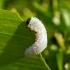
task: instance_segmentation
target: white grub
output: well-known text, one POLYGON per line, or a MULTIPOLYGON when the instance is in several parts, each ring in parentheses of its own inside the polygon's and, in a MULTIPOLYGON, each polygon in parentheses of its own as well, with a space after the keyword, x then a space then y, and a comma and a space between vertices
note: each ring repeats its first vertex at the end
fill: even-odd
POLYGON ((28 48, 26 50, 24 54, 26 57, 32 56, 36 55, 40 53, 46 48, 47 44, 47 34, 46 29, 42 22, 38 19, 34 17, 30 18, 28 18, 26 23, 28 28, 30 28, 30 29, 35 31, 36 32, 35 36, 36 35, 35 43, 33 44, 28 48))

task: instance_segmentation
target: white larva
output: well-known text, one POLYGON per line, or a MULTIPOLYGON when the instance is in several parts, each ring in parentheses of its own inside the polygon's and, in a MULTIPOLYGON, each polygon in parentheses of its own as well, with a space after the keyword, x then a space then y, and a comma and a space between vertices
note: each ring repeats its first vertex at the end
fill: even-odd
POLYGON ((35 31, 36 32, 35 36, 36 34, 36 39, 34 44, 33 44, 28 48, 26 50, 24 54, 26 57, 27 57, 39 54, 40 53, 46 48, 47 44, 47 34, 46 29, 42 22, 38 19, 34 17, 30 18, 28 18, 26 23, 28 28, 30 28, 30 29, 35 31))

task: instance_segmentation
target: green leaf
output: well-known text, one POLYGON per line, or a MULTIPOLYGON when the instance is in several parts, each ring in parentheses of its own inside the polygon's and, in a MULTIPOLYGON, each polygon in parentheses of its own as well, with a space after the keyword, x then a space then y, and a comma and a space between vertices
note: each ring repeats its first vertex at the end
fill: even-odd
POLYGON ((25 51, 27 47, 29 47, 32 43, 33 45, 34 41, 35 37, 33 32, 26 28, 25 20, 24 22, 17 13, 10 12, 8 11, 0 10, 0 70, 50 70, 50 69, 47 65, 42 57, 42 55, 38 55, 30 57, 25 57, 24 54, 25 51))
POLYGON ((4 8, 3 7, 3 4, 4 0, 0 0, 0 9, 4 8))
POLYGON ((58 70, 63 70, 63 51, 60 49, 56 55, 57 63, 58 67, 58 70))

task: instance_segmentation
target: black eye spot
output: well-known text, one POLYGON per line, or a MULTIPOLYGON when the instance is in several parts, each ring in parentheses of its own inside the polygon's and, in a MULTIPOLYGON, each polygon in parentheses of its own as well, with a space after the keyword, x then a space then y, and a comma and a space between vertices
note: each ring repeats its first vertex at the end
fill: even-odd
POLYGON ((28 18, 26 22, 26 25, 28 25, 31 19, 32 18, 28 18))

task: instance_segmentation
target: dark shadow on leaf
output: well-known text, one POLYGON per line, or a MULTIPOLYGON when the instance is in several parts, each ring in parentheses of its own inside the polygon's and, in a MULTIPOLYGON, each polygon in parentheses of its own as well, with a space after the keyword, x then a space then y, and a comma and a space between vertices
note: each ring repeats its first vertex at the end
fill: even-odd
POLYGON ((3 50, 2 54, 0 56, 0 66, 8 66, 6 65, 14 63, 25 57, 24 54, 24 52, 28 46, 29 47, 34 41, 34 33, 33 32, 29 32, 29 31, 26 27, 25 22, 24 22, 20 23, 20 24, 14 33, 14 35, 11 35, 11 39, 8 41, 6 46, 3 50), (32 33, 33 33, 33 34, 32 35, 32 33), (32 37, 32 38, 31 39, 31 37, 32 37))

